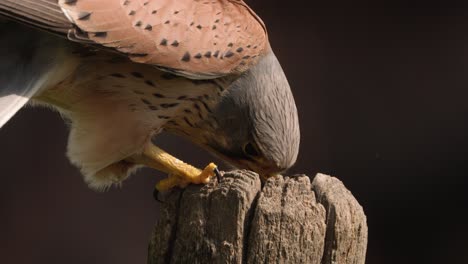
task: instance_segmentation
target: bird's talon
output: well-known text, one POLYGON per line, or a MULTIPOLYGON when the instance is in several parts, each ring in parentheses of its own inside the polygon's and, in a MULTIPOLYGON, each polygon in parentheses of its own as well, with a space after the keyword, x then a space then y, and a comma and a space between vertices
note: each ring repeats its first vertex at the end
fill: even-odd
POLYGON ((215 174, 217 178, 217 182, 220 183, 221 181, 221 174, 217 166, 216 168, 215 166, 214 170, 214 174, 215 174))

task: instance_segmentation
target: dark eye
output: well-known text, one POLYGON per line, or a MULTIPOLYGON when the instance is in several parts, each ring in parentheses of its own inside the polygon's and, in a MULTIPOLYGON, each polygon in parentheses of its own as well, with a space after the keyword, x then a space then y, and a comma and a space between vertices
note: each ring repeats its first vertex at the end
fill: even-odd
POLYGON ((257 149, 254 145, 254 144, 250 142, 244 145, 244 153, 250 156, 254 157, 259 156, 259 153, 257 149))

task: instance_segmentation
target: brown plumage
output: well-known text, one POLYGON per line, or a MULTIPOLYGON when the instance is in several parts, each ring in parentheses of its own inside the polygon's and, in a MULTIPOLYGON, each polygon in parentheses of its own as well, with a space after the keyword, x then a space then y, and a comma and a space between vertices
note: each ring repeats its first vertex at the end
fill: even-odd
POLYGON ((175 69, 196 75, 217 77, 231 73, 242 72, 255 63, 267 48, 267 39, 266 30, 261 20, 256 15, 243 1, 237 0, 130 0, 84 0, 72 1, 62 0, 58 2, 62 9, 81 31, 87 33, 89 39, 104 46, 114 48, 121 52, 128 54, 133 61, 175 69), (162 39, 178 45, 160 45, 162 39), (218 51, 220 55, 216 57, 204 55, 218 51), (240 47, 243 52, 236 52, 240 47))
POLYGON ((163 130, 183 136, 235 166, 252 169, 264 175, 270 175, 285 170, 295 163, 299 146, 299 130, 296 107, 286 78, 269 45, 266 30, 262 22, 244 2, 236 0, 0 0, 0 13, 16 21, 59 35, 61 39, 46 33, 22 27, 13 22, 0 22, 1 43, 0 54, 0 127, 30 98, 58 110, 71 122, 67 154, 71 161, 80 168, 90 186, 100 189, 122 181, 139 165, 145 165, 174 175, 160 185, 164 189, 172 186, 206 182, 213 173, 214 165, 208 166, 202 171, 182 163, 153 146, 151 139, 163 130))
POLYGON ((233 73, 241 73, 256 63, 267 50, 268 44, 267 32, 262 21, 243 1, 237 0, 101 0, 35 0, 25 1, 3 0, 1 5, 7 7, 0 12, 15 16, 22 15, 22 20, 27 21, 33 19, 35 24, 52 31, 62 34, 67 34, 71 40, 105 46, 127 55, 132 61, 158 66, 164 69, 169 69, 192 78, 214 78, 233 73))

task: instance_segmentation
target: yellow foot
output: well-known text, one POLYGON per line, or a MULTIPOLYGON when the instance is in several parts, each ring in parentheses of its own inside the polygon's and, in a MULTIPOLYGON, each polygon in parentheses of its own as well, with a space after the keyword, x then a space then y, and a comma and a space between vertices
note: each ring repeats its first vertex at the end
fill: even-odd
POLYGON ((202 183, 205 184, 209 182, 211 177, 215 175, 215 171, 218 167, 213 163, 211 163, 202 171, 189 165, 182 170, 174 174, 170 174, 167 178, 160 181, 156 184, 156 189, 161 192, 163 192, 177 186, 182 188, 186 187, 189 183, 200 184, 202 183))
POLYGON ((151 143, 148 143, 141 154, 136 154, 126 160, 136 164, 141 164, 169 174, 168 178, 161 180, 156 186, 157 191, 166 191, 176 186, 185 187, 190 183, 199 184, 205 184, 209 182, 211 177, 215 175, 219 176, 219 172, 215 164, 211 163, 202 170, 201 170, 179 160, 151 143))

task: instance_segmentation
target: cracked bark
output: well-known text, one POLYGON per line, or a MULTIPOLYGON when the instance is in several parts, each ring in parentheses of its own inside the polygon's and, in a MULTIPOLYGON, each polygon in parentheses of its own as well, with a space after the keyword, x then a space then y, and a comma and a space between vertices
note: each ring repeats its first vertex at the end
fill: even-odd
POLYGON ((225 173, 220 184, 215 181, 205 186, 193 185, 183 190, 175 190, 166 196, 160 218, 156 224, 149 245, 148 263, 258 263, 345 263, 364 264, 367 242, 367 230, 366 219, 363 210, 351 193, 338 179, 318 173, 311 184, 309 177, 304 175, 289 177, 280 176, 269 179, 262 188, 258 175, 250 171, 240 170, 225 173))

